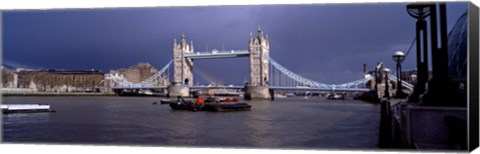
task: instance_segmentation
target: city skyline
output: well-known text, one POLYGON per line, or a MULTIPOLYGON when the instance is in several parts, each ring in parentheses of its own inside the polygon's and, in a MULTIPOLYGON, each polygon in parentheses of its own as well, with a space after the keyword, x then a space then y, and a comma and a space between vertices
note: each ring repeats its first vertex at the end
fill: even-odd
MULTIPOLYGON (((172 57, 174 38, 178 41, 183 33, 194 42, 195 52, 215 49, 247 49, 250 32, 256 35, 257 27, 261 26, 265 34, 269 35, 270 43, 270 56, 289 69, 298 74, 313 80, 328 83, 342 83, 362 78, 362 64, 366 63, 371 70, 374 64, 381 61, 391 68, 395 66, 391 56, 397 50, 407 50, 414 37, 415 20, 408 15, 405 9, 406 3, 381 4, 352 4, 344 5, 324 4, 302 5, 240 6, 132 8, 128 9, 95 9, 32 11, 3 11, 3 65, 15 67, 50 69, 99 69, 105 71, 129 67, 140 62, 147 62, 160 70, 172 57)), ((199 81, 214 80, 229 84, 240 84, 248 79, 248 58, 238 58, 234 59, 195 60, 194 75, 194 83, 200 78, 208 78, 199 81)), ((448 29, 452 28, 458 18, 467 8, 467 2, 452 2, 447 4, 448 29)), ((404 69, 415 68, 413 51, 404 62, 404 69)))

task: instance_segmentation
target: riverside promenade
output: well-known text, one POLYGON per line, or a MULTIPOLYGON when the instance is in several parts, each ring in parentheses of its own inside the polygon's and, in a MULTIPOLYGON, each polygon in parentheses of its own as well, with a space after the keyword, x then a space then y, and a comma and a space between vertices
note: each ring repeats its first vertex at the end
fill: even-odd
POLYGON ((379 147, 384 148, 418 149, 458 150, 467 149, 467 107, 441 106, 425 106, 407 102, 407 99, 381 99, 381 113, 379 143, 379 147))
POLYGON ((27 88, 0 88, 1 95, 4 96, 113 96, 116 94, 111 94, 99 92, 58 92, 60 91, 54 92, 49 91, 45 92, 40 92, 35 89, 27 88))

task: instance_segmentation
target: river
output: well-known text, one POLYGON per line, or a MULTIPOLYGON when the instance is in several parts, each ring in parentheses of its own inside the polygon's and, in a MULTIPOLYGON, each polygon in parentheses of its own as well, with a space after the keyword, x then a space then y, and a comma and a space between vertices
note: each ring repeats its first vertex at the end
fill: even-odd
POLYGON ((60 97, 21 97, 11 96, 2 98, 2 104, 48 104, 58 112, 50 113, 3 114, 2 121, 3 142, 12 143, 33 143, 119 145, 169 146, 206 147, 224 147, 294 149, 377 149, 379 123, 380 119, 379 106, 355 100, 329 100, 317 97, 306 99, 302 97, 294 98, 280 98, 274 101, 249 101, 253 106, 251 111, 225 112, 223 113, 207 112, 174 111, 167 105, 153 105, 151 103, 160 99, 156 97, 132 97, 98 96, 90 97, 82 96, 60 97))

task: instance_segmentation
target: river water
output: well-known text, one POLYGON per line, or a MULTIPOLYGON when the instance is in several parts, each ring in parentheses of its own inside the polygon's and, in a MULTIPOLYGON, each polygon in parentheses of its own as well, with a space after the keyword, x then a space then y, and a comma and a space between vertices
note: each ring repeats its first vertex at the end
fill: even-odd
POLYGON ((10 97, 3 97, 2 104, 38 104, 50 104, 52 109, 58 112, 51 113, 3 114, 2 121, 2 141, 10 143, 39 143, 119 145, 170 146, 205 147, 226 147, 290 149, 377 149, 379 123, 379 106, 355 100, 327 100, 323 98, 285 98, 272 101, 251 101, 252 107, 251 111, 227 112, 221 113, 207 112, 174 111, 167 105, 153 105, 151 103, 160 99, 155 97, 52 97, 10 97))

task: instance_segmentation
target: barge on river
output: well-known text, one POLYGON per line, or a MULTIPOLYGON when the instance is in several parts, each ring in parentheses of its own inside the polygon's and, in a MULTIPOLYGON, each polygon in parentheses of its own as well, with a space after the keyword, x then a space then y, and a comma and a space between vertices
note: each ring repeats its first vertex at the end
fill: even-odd
POLYGON ((179 100, 170 102, 169 105, 173 110, 180 110, 201 111, 211 111, 216 112, 235 111, 239 111, 250 110, 252 106, 252 105, 242 102, 238 102, 238 99, 234 99, 234 102, 230 102, 230 99, 226 99, 209 98, 206 100, 202 98, 200 98, 196 101, 179 99, 179 100))

